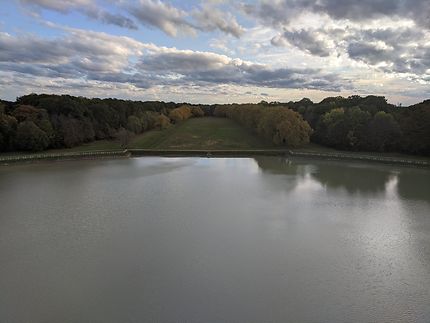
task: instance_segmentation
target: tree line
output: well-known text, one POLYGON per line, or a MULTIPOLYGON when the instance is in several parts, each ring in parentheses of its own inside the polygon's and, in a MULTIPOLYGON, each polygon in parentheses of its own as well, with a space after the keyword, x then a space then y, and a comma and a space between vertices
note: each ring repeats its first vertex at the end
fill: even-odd
POLYGON ((307 98, 297 102, 288 102, 288 106, 301 114, 314 130, 310 141, 342 150, 363 151, 398 152, 430 156, 430 100, 407 107, 396 106, 388 103, 384 97, 376 96, 361 97, 357 96, 351 96, 347 98, 341 97, 329 97, 318 103, 314 103, 307 98))
POLYGON ((387 103, 386 97, 378 96, 369 96, 363 97, 355 95, 348 97, 328 97, 317 104, 306 98, 296 102, 280 103, 263 101, 256 105, 217 105, 213 111, 214 115, 232 118, 248 128, 272 141, 276 144, 284 144, 290 147, 296 147, 308 143, 308 135, 311 142, 342 150, 359 151, 397 152, 430 156, 430 100, 407 107, 397 106, 387 103), (303 119, 291 113, 291 110, 300 115, 303 119))
POLYGON ((174 123, 193 117, 205 115, 203 110, 197 106, 190 106, 168 102, 147 102, 111 99, 91 99, 66 95, 40 95, 32 94, 18 98, 15 102, 0 101, 0 151, 40 151, 53 148, 68 148, 97 140, 110 139, 138 134, 155 128, 163 129, 174 123), (191 113, 182 113, 189 110, 191 113))
POLYGON ((45 149, 71 147, 96 140, 117 138, 119 136, 138 134, 155 128, 161 129, 193 117, 209 116, 228 117, 275 144, 290 147, 298 147, 310 141, 338 149, 360 151, 400 152, 425 155, 430 155, 430 100, 408 107, 395 106, 387 103, 385 97, 373 96, 328 97, 317 104, 306 98, 296 102, 283 103, 262 101, 258 104, 200 105, 167 102, 151 101, 146 102, 114 99, 91 99, 66 95, 41 95, 31 94, 19 98, 14 102, 0 101, 0 151, 11 151, 22 150, 39 151, 45 149))

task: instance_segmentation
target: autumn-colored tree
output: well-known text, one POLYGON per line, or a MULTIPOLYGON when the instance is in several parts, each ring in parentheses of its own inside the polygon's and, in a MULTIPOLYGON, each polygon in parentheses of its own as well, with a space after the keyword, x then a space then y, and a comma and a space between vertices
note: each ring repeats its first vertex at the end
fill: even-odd
POLYGON ((205 114, 201 107, 192 107, 191 110, 192 116, 195 117, 203 117, 205 114))
POLYGON ((181 107, 171 110, 168 116, 173 123, 178 123, 185 120, 189 119, 192 115, 192 111, 190 107, 186 105, 181 106, 181 107))
POLYGON ((310 137, 312 130, 308 123, 304 120, 300 114, 283 106, 278 106, 274 107, 260 104, 256 105, 242 105, 220 106, 215 109, 215 114, 220 116, 224 115, 232 119, 277 145, 284 145, 291 148, 300 146, 309 142, 310 137))
POLYGON ((292 148, 299 147, 305 144, 309 143, 309 139, 312 132, 312 130, 308 123, 302 119, 302 117, 297 113, 291 110, 287 109, 282 109, 279 114, 279 119, 275 126, 277 131, 273 139, 276 144, 283 144, 288 146, 292 148))
POLYGON ((12 114, 17 120, 19 122, 27 121, 31 121, 36 122, 39 118, 42 119, 41 115, 46 114, 46 111, 44 110, 39 109, 29 105, 19 105, 19 106, 15 108, 12 114))
POLYGON ((168 117, 163 114, 159 114, 156 119, 156 123, 155 123, 157 128, 161 130, 164 129, 168 128, 171 125, 170 120, 168 117))

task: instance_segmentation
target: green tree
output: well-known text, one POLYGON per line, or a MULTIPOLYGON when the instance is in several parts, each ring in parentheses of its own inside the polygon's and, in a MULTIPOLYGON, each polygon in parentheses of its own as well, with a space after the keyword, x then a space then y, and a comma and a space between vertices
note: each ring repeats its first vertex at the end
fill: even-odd
POLYGON ((316 137, 324 144, 341 149, 356 150, 365 144, 365 129, 370 119, 370 113, 363 111, 358 107, 348 108, 349 109, 340 108, 336 108, 324 114, 317 126, 316 137))
POLYGON ((347 110, 347 117, 348 131, 346 139, 348 148, 356 150, 363 146, 365 144, 366 130, 367 125, 371 118, 370 113, 362 110, 358 107, 354 107, 347 110))
POLYGON ((158 113, 151 111, 147 111, 143 112, 140 118, 141 123, 142 127, 142 130, 145 131, 155 128, 156 126, 158 115, 158 113))
POLYGON ((134 116, 129 116, 127 120, 127 130, 133 133, 138 134, 142 132, 142 125, 141 121, 138 117, 134 116))
POLYGON ((400 138, 400 128, 398 124, 392 115, 382 111, 375 114, 369 125, 369 129, 368 133, 370 145, 371 148, 378 151, 385 151, 393 149, 397 144, 400 138))
POLYGON ((428 100, 411 107, 401 109, 396 116, 396 118, 401 128, 402 135, 401 138, 401 150, 405 152, 430 156, 430 100, 428 100))
POLYGON ((12 116, 0 112, 0 134, 1 138, 0 147, 0 151, 13 150, 14 146, 13 148, 14 141, 16 134, 17 120, 12 116))
POLYGON ((18 124, 16 140, 16 145, 19 149, 24 150, 35 151, 39 151, 43 150, 47 148, 49 144, 49 139, 45 132, 38 127, 34 122, 30 121, 25 121, 18 124))
POLYGON ((321 122, 318 129, 321 137, 326 144, 339 148, 344 148, 347 144, 347 137, 349 129, 346 123, 345 110, 342 108, 336 108, 328 112, 322 117, 321 122))
POLYGON ((127 149, 131 139, 131 134, 129 131, 122 127, 121 126, 116 134, 116 137, 120 144, 121 148, 126 149, 126 147, 127 149))

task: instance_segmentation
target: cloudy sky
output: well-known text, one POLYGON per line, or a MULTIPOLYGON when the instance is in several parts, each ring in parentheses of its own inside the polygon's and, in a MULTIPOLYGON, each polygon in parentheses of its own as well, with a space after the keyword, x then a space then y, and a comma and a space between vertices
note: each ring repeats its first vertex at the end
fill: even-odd
POLYGON ((413 104, 430 97, 430 0, 256 0, 252 1, 140 0, 0 0, 0 98, 12 100, 27 93, 63 93, 93 97, 107 97, 201 103, 277 101, 297 100, 304 97, 317 101, 327 96, 376 94, 386 96, 391 103, 413 104))

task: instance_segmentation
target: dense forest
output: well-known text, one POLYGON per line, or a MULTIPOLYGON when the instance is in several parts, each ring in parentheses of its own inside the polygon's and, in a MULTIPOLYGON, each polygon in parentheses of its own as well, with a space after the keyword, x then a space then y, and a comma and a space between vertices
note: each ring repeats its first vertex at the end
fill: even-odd
POLYGON ((190 117, 205 115, 199 107, 190 107, 173 103, 157 102, 143 102, 109 99, 90 99, 65 95, 60 96, 54 95, 38 95, 32 94, 18 98, 15 102, 0 101, 0 151, 13 151, 18 150, 39 151, 51 148, 58 148, 71 147, 96 140, 117 138, 125 132, 133 134, 138 134, 156 128, 162 129, 167 127, 171 124, 190 117))
POLYGON ((296 102, 288 102, 288 106, 301 114, 314 130, 311 140, 320 144, 344 150, 393 152, 400 152, 413 154, 430 155, 430 100, 408 107, 399 107, 388 103, 384 97, 372 96, 363 97, 357 96, 352 96, 347 98, 335 97, 327 98, 316 104, 307 99, 296 102))
POLYGON ((118 138, 122 133, 137 134, 156 128, 162 129, 192 117, 213 116, 231 118, 257 134, 281 146, 292 147, 299 147, 310 141, 342 150, 400 152, 425 155, 430 155, 430 100, 408 107, 398 107, 387 103, 384 97, 372 96, 330 97, 316 104, 308 99, 285 103, 263 101, 257 104, 201 105, 153 101, 147 102, 111 99, 91 99, 66 95, 41 95, 31 94, 19 98, 14 102, 0 101, 0 151, 15 151, 20 150, 39 151, 51 148, 71 147, 96 140, 118 138))
MULTIPOLYGON (((263 101, 256 105, 220 105, 215 108, 215 115, 228 117, 238 121, 258 133, 265 134, 254 121, 264 122, 261 111, 272 111, 274 123, 268 129, 273 133, 265 137, 276 136, 276 128, 282 124, 280 116, 276 117, 276 108, 282 109, 286 107, 300 114, 311 128, 311 132, 299 122, 294 124, 301 129, 295 132, 299 137, 296 142, 273 140, 278 144, 285 144, 291 147, 299 146, 306 142, 306 134, 310 134, 310 141, 326 146, 342 150, 362 151, 397 152, 430 156, 430 100, 408 107, 397 106, 387 103, 385 97, 377 96, 362 97, 358 96, 351 96, 347 98, 341 97, 328 97, 317 104, 306 98, 296 102, 281 103, 277 102, 268 103, 263 101), (256 106, 261 108, 256 110, 256 106)), ((297 117, 290 114, 286 119, 291 120, 297 117)), ((291 129, 292 125, 283 130, 291 129)))

